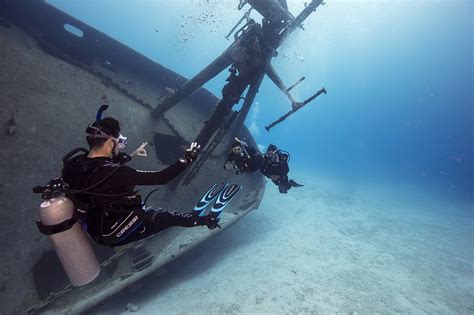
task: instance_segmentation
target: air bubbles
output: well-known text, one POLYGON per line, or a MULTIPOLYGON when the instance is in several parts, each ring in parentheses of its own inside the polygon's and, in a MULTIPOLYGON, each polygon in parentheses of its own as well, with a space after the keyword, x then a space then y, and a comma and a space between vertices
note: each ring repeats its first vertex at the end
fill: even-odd
POLYGON ((212 34, 210 40, 214 41, 215 36, 214 34, 222 31, 223 29, 222 25, 226 15, 226 10, 228 10, 228 3, 220 0, 209 0, 205 2, 201 1, 192 1, 186 12, 181 15, 182 22, 181 23, 181 31, 178 36, 178 46, 182 46, 196 37, 202 38, 204 34, 212 34))
POLYGON ((294 52, 295 55, 298 61, 299 60, 301 62, 305 61, 304 60, 304 57, 302 55, 299 51, 295 49, 294 52))

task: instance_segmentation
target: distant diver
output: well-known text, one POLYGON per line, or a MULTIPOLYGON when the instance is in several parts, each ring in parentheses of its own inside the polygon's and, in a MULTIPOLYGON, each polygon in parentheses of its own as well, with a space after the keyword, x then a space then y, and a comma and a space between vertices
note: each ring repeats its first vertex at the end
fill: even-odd
POLYGON ((292 187, 299 187, 304 186, 297 183, 293 180, 288 178, 289 167, 288 164, 290 157, 289 153, 285 151, 279 150, 274 144, 270 144, 267 149, 266 153, 264 155, 264 161, 263 165, 261 169, 262 173, 269 178, 278 186, 280 193, 286 193, 292 187))
POLYGON ((224 169, 233 169, 236 174, 247 173, 252 173, 258 170, 260 170, 262 174, 269 178, 278 186, 280 193, 287 193, 290 188, 304 186, 297 183, 293 180, 289 180, 288 177, 289 168, 288 164, 290 156, 288 152, 280 150, 274 145, 270 144, 265 154, 263 154, 253 147, 249 145, 244 141, 235 138, 235 142, 233 143, 230 151, 224 164, 224 169))

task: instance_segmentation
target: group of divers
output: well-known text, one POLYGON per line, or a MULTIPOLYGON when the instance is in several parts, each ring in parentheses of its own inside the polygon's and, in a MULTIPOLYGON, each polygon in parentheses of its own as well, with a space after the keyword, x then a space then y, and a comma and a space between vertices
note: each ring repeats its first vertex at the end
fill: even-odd
MULTIPOLYGON (((56 197, 61 196, 73 202, 73 217, 65 220, 53 219, 57 224, 45 224, 45 221, 51 222, 51 217, 58 212, 52 208, 44 211, 37 224, 42 233, 51 236, 71 229, 74 224, 79 223, 95 242, 111 247, 123 245, 143 239, 173 226, 187 227, 206 226, 211 230, 219 226, 219 212, 199 213, 195 211, 191 213, 170 211, 157 207, 147 207, 135 190, 135 186, 146 185, 165 185, 175 178, 199 156, 200 144, 192 142, 180 158, 173 164, 159 171, 144 171, 135 169, 126 164, 132 159, 147 155, 145 148, 146 142, 131 154, 124 153, 128 139, 122 135, 119 121, 110 117, 102 118, 103 107, 97 114, 96 120, 86 128, 86 140, 90 149, 76 148, 64 157, 61 177, 51 180, 47 186, 33 188, 36 193, 42 193, 43 199, 52 200, 56 197)), ((279 149, 271 143, 264 154, 246 142, 235 138, 223 167, 238 174, 247 174, 259 171, 275 183, 281 193, 286 193, 290 188, 303 186, 288 178, 289 153, 279 149)))

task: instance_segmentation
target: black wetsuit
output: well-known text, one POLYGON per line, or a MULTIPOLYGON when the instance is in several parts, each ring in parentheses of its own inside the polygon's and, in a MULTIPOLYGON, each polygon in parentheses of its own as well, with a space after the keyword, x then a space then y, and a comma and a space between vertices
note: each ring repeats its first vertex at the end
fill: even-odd
POLYGON ((244 173, 251 173, 262 168, 263 160, 261 153, 251 146, 246 146, 246 152, 248 155, 242 154, 236 154, 231 151, 228 156, 226 162, 230 161, 234 162, 237 173, 241 172, 244 173))
POLYGON ((160 171, 140 171, 128 166, 123 166, 106 157, 88 158, 85 153, 70 159, 63 167, 62 177, 69 185, 71 189, 83 189, 97 183, 113 171, 117 170, 111 177, 90 191, 96 193, 111 195, 115 197, 105 196, 94 196, 83 194, 68 195, 76 205, 80 214, 82 210, 87 210, 87 216, 83 218, 87 226, 88 233, 99 243, 111 246, 123 245, 127 243, 139 240, 173 226, 191 227, 205 224, 202 220, 188 213, 171 212, 158 208, 145 211, 141 208, 140 201, 136 202, 134 189, 136 185, 163 185, 168 183, 184 169, 187 165, 178 162, 160 171))
POLYGON ((278 186, 280 193, 286 193, 292 187, 297 187, 302 186, 293 181, 288 179, 288 175, 289 170, 288 161, 289 155, 285 152, 278 150, 273 151, 267 151, 263 158, 265 160, 261 169, 262 174, 269 178, 278 186))

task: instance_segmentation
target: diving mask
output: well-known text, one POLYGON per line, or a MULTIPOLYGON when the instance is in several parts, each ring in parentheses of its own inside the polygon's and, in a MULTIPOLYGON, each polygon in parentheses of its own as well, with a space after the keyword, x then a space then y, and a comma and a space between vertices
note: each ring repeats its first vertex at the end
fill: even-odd
POLYGON ((232 148, 232 152, 235 154, 241 154, 243 150, 242 151, 242 147, 238 146, 232 148))
POLYGON ((118 138, 114 138, 112 137, 110 138, 117 142, 120 150, 124 150, 126 148, 127 144, 127 137, 126 137, 121 134, 120 133, 118 138))

